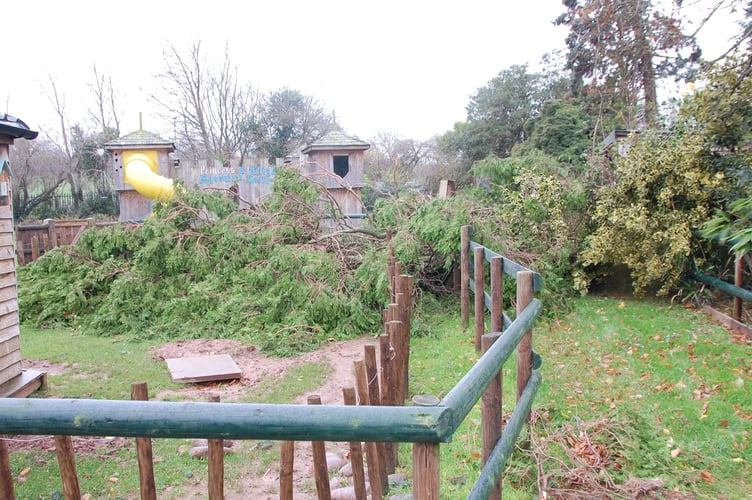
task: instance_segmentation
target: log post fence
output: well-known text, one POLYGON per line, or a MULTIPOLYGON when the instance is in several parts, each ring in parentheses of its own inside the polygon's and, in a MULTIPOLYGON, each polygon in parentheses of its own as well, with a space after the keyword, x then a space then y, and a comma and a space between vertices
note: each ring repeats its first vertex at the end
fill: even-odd
MULTIPOLYGON (((316 482, 319 498, 331 497, 325 459, 322 454, 324 441, 348 442, 353 463, 356 498, 365 498, 366 488, 361 443, 365 443, 372 498, 381 498, 388 487, 384 475, 395 468, 397 443, 412 443, 414 499, 439 499, 440 445, 449 441, 478 401, 482 401, 483 469, 468 498, 501 498, 500 482, 504 467, 530 415, 533 401, 542 379, 538 369, 540 361, 532 349, 532 328, 543 306, 533 293, 542 287, 542 280, 537 274, 469 240, 470 227, 463 227, 461 293, 463 330, 469 317, 470 291, 481 297, 474 333, 481 332, 478 343, 484 352, 470 370, 442 399, 415 394, 410 405, 403 405, 408 395, 409 326, 412 309, 412 277, 401 273, 399 263, 391 257, 388 267, 392 304, 384 314, 385 331, 378 339, 378 346, 366 346, 363 360, 355 362, 356 388, 343 388, 344 405, 321 405, 318 396, 309 397, 308 405, 280 404, 177 402, 149 401, 145 384, 132 387, 132 401, 77 399, 0 399, 0 417, 5 435, 54 435, 66 499, 80 498, 70 436, 117 436, 137 438, 142 499, 155 498, 150 438, 204 438, 219 444, 210 474, 209 498, 223 498, 222 445, 224 439, 281 440, 280 479, 280 499, 293 499, 293 464, 295 441, 310 441, 314 447, 316 482), (501 369, 517 349, 517 402, 502 432, 502 412, 501 369), (512 321, 503 311, 502 274, 517 279, 516 315, 512 321), (491 293, 485 292, 485 261, 491 262, 491 293), (485 332, 485 312, 491 312, 491 332, 485 332), (472 251, 474 279, 468 276, 472 251)), ((0 438, 0 492, 7 498, 14 498, 7 444, 0 438)))

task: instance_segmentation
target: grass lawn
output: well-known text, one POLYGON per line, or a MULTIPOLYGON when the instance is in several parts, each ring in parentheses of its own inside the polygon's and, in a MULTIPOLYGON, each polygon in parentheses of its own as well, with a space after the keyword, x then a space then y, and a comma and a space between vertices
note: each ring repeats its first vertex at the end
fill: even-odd
MULTIPOLYGON (((675 498, 743 498, 752 496, 752 394, 752 345, 734 336, 702 313, 661 302, 589 297, 574 300, 574 310, 566 316, 539 324, 534 331, 534 347, 543 358, 543 384, 536 399, 529 449, 516 451, 508 463, 504 483, 504 498, 537 498, 540 490, 552 495, 576 491, 581 497, 630 498, 647 491, 675 498)), ((22 349, 25 357, 67 364, 76 369, 49 376, 49 391, 36 397, 82 397, 128 399, 131 381, 148 380, 150 392, 175 388, 166 371, 149 356, 150 343, 90 337, 67 331, 22 329, 22 349)), ((458 311, 444 311, 421 316, 423 336, 412 340, 410 393, 443 396, 476 360, 471 331, 461 332, 458 311)), ((480 471, 480 406, 473 410, 449 444, 441 446, 442 498, 465 498, 480 471)), ((82 490, 96 498, 132 498, 138 496, 135 449, 76 458, 82 490)), ((52 498, 62 493, 53 451, 40 450, 12 453, 11 462, 19 498, 52 498)), ((205 464, 175 453, 176 445, 168 440, 155 440, 155 471, 160 498, 178 497, 182 487, 206 476, 205 464)), ((248 442, 241 452, 228 456, 226 485, 237 477, 277 467, 278 448, 248 442)), ((262 389, 256 396, 268 402, 286 402, 316 386, 324 375, 313 369, 306 377, 297 372, 262 389)), ((514 359, 504 364, 504 412, 512 411, 514 400, 514 359)), ((400 445, 401 470, 410 478, 410 446, 400 445)))

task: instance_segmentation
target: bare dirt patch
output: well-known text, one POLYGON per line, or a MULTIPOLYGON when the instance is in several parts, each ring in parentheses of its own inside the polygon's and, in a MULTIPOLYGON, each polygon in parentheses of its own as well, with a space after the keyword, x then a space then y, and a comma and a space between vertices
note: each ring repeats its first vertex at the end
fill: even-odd
POLYGON ((298 398, 298 403, 304 403, 310 394, 319 394, 323 404, 342 404, 342 387, 354 386, 353 363, 356 359, 362 359, 365 345, 377 342, 368 336, 353 340, 332 342, 318 350, 295 357, 285 358, 267 357, 253 346, 246 345, 236 340, 218 339, 204 339, 174 342, 162 345, 154 351, 154 358, 160 360, 176 358, 217 354, 229 354, 242 371, 242 379, 227 383, 186 384, 185 388, 177 391, 165 391, 156 395, 154 399, 161 400, 170 397, 183 396, 190 400, 205 399, 207 391, 217 393, 223 401, 232 401, 270 376, 279 377, 292 367, 311 362, 320 362, 328 364, 332 369, 323 386, 298 398))
POLYGON ((50 363, 48 360, 22 359, 22 369, 33 369, 45 372, 49 375, 59 375, 64 373, 73 368, 67 363, 50 363))
MULTIPOLYGON (((301 395, 296 402, 304 405, 309 395, 319 395, 323 404, 343 405, 342 387, 354 387, 353 362, 363 358, 364 345, 377 343, 373 337, 363 337, 355 340, 331 342, 316 351, 289 358, 267 357, 256 348, 235 340, 221 339, 201 339, 167 343, 153 350, 154 360, 217 354, 229 354, 242 371, 242 379, 225 383, 186 384, 184 388, 160 392, 154 396, 154 400, 180 400, 207 401, 210 393, 219 395, 222 401, 233 402, 269 376, 279 377, 292 367, 306 363, 317 362, 328 364, 331 370, 323 385, 308 393, 301 395)), ((279 483, 279 468, 273 466, 266 471, 244 474, 240 480, 231 482, 225 481, 226 499, 278 499, 279 483)), ((302 500, 316 497, 313 481, 311 443, 296 443, 294 474, 295 498, 302 500)), ((75 453, 106 455, 114 449, 125 447, 135 447, 135 440, 126 438, 73 438, 75 453)), ((35 449, 54 452, 53 437, 12 436, 9 445, 11 451, 35 449)), ((72 368, 65 363, 54 364, 41 360, 26 359, 23 367, 45 370, 49 374, 60 374, 72 368)), ((205 498, 208 486, 202 482, 180 491, 180 498, 205 498)), ((347 450, 347 443, 327 443, 327 449, 341 455, 347 450)), ((236 442, 235 447, 237 453, 259 444, 254 442, 236 442)))

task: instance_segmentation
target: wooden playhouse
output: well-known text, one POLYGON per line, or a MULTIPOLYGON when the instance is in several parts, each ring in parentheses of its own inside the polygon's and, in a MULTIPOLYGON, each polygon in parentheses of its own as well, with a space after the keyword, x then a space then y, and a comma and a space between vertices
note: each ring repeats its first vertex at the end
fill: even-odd
POLYGON ((10 147, 16 139, 33 140, 39 133, 31 130, 23 121, 5 114, 0 114, 0 397, 25 397, 37 390, 46 386, 46 372, 22 368, 18 299, 16 283, 16 266, 11 184, 12 173, 9 161, 10 147))

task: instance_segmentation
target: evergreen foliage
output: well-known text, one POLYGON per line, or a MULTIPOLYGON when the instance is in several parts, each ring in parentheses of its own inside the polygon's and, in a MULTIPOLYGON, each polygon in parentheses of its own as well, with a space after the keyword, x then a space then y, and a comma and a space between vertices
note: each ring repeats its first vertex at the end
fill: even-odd
POLYGON ((703 137, 687 131, 677 131, 670 134, 648 132, 641 134, 625 156, 617 159, 614 174, 614 182, 601 189, 593 217, 597 229, 585 239, 585 247, 579 256, 585 271, 578 273, 576 284, 581 291, 586 291, 592 277, 585 274, 604 265, 611 266, 626 265, 631 274, 636 294, 654 290, 660 295, 665 295, 676 289, 681 279, 685 264, 696 245, 694 233, 708 217, 715 202, 714 195, 723 182, 723 175, 710 173, 705 167, 703 137))
POLYGON ((244 337, 272 354, 289 355, 316 348, 326 340, 379 332, 381 312, 389 295, 374 290, 385 283, 386 265, 377 270, 380 254, 374 247, 359 260, 369 269, 367 279, 358 280, 350 268, 353 259, 345 260, 322 244, 313 243, 306 231, 307 209, 302 202, 295 207, 295 189, 301 186, 292 184, 292 192, 279 192, 273 203, 289 211, 276 217, 267 212, 252 213, 236 210, 229 199, 217 193, 184 192, 180 197, 156 208, 154 215, 139 225, 118 225, 85 232, 77 245, 52 250, 33 263, 19 269, 20 314, 23 321, 39 326, 57 323, 68 324, 94 334, 108 336, 121 334, 136 338, 184 339, 189 338, 244 337))

